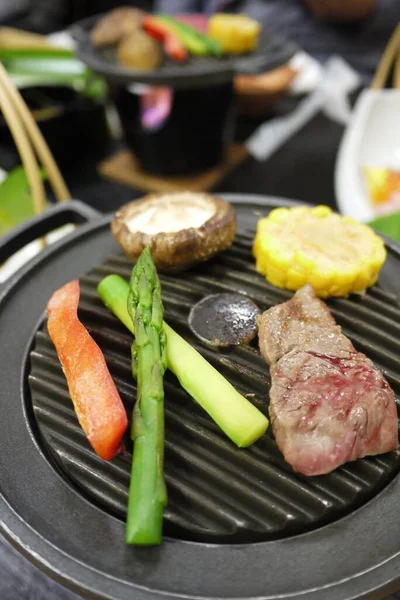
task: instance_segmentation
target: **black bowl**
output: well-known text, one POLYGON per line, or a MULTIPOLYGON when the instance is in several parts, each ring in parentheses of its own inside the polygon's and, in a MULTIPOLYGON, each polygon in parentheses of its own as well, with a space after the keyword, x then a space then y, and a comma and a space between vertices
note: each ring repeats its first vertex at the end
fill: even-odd
POLYGON ((158 126, 150 129, 143 124, 140 93, 135 91, 135 86, 126 87, 120 86, 111 87, 111 94, 119 115, 126 142, 135 155, 142 168, 149 173, 164 176, 192 174, 202 172, 215 166, 223 160, 226 149, 233 140, 236 113, 235 108, 235 99, 232 82, 222 84, 192 89, 171 90, 172 100, 170 111, 158 126))

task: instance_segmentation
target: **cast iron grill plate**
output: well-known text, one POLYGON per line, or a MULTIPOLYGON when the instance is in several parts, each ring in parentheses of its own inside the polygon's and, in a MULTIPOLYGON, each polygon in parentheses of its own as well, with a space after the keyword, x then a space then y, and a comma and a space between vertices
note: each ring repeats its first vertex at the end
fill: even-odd
MULTIPOLYGON (((265 436, 249 449, 239 450, 223 435, 206 414, 181 388, 172 374, 167 372, 165 383, 166 442, 165 471, 169 500, 165 515, 165 534, 183 539, 216 542, 247 542, 277 539, 316 529, 352 511, 369 500, 393 478, 400 468, 400 455, 394 452, 349 463, 326 476, 308 478, 295 473, 285 462, 274 441, 271 427, 265 436)), ((125 453, 108 463, 101 461, 91 449, 77 421, 69 396, 66 382, 44 322, 36 334, 31 356, 30 388, 34 412, 44 444, 63 475, 93 503, 112 514, 125 518, 131 459, 131 445, 127 435, 125 453)), ((166 321, 193 345, 263 412, 267 414, 269 380, 268 367, 260 356, 256 345, 219 352, 207 349, 191 334, 187 324, 188 313, 193 304, 209 293, 232 291, 248 294, 263 310, 290 297, 290 293, 270 286, 255 270, 251 252, 253 232, 241 232, 231 249, 215 259, 187 273, 161 276, 166 321)), ((400 309, 396 296, 376 286, 364 296, 332 300, 328 303, 335 318, 359 350, 365 352, 384 374, 400 400, 400 309)), ((97 283, 109 273, 117 273, 128 279, 133 264, 122 254, 112 256, 81 279, 80 318, 102 349, 129 415, 131 415, 136 391, 130 368, 131 335, 101 303, 96 294, 97 283)))
POLYGON ((165 57, 162 65, 154 71, 148 72, 141 72, 125 68, 117 63, 115 48, 96 49, 90 41, 90 32, 97 21, 102 15, 96 15, 85 19, 74 25, 71 31, 77 43, 77 53, 80 59, 96 72, 115 83, 127 84, 136 82, 144 84, 177 87, 191 87, 218 84, 231 80, 235 74, 258 74, 275 68, 285 63, 292 58, 298 48, 294 43, 282 40, 270 31, 263 29, 257 50, 247 55, 217 57, 189 57, 188 61, 183 64, 179 64, 165 57))

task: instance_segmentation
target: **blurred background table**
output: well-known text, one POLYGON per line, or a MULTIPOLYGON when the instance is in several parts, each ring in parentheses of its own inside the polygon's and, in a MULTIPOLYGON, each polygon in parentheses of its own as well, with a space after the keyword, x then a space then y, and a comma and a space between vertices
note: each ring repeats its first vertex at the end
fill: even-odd
MULTIPOLYGON (((250 157, 239 167, 226 176, 213 191, 217 193, 240 193, 272 195, 294 199, 315 204, 327 204, 335 208, 333 181, 336 154, 344 128, 319 114, 267 161, 260 162, 250 157)), ((104 213, 115 211, 120 205, 138 196, 143 193, 123 185, 108 181, 100 177, 97 171, 98 159, 94 162, 89 155, 85 161, 73 162, 63 172, 73 197, 85 202, 104 213)), ((261 122, 248 118, 239 118, 235 137, 239 141, 245 141, 261 122)), ((274 116, 291 112, 299 100, 289 97, 280 103, 274 116)), ((11 166, 8 150, 2 147, 0 139, 0 168, 8 170, 11 166)))

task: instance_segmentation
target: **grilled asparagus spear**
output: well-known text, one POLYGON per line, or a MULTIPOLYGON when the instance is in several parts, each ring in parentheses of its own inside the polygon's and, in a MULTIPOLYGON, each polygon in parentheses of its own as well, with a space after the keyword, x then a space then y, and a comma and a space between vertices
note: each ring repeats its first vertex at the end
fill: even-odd
MULTIPOLYGON (((194 348, 172 329, 168 324, 164 322, 164 329, 167 339, 167 359, 168 367, 177 377, 182 386, 206 411, 232 441, 239 447, 245 447, 249 446, 259 439, 265 432, 269 424, 268 419, 252 404, 243 396, 194 348)), ((136 333, 127 310, 127 302, 129 287, 127 282, 120 275, 113 274, 104 278, 98 285, 98 293, 103 302, 131 332, 136 333)))
POLYGON ((128 301, 128 311, 134 325, 135 339, 132 345, 132 371, 137 380, 137 398, 133 415, 132 436, 134 448, 127 517, 126 540, 128 544, 145 545, 155 545, 161 543, 162 535, 163 512, 167 501, 167 495, 163 472, 164 452, 164 399, 163 376, 166 369, 166 339, 163 327, 163 311, 160 282, 148 248, 145 248, 132 271, 128 301))

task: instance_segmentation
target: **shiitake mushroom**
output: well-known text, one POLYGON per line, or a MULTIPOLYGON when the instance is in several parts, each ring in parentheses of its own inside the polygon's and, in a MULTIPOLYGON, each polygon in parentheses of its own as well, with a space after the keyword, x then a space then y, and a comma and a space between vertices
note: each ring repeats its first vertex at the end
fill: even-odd
POLYGON ((117 242, 129 257, 135 261, 146 246, 150 247, 153 260, 159 271, 182 270, 207 260, 218 253, 230 247, 236 234, 236 213, 231 205, 223 199, 205 193, 185 192, 164 194, 155 194, 149 195, 138 201, 130 202, 117 211, 111 223, 111 230, 117 242))
POLYGON ((90 36, 90 40, 95 47, 103 47, 116 45, 127 35, 140 29, 145 12, 137 8, 126 6, 122 6, 112 10, 99 19, 91 31, 90 36))
POLYGON ((218 347, 225 347, 246 344, 250 343, 255 337, 258 331, 257 318, 261 313, 260 309, 254 302, 244 295, 236 293, 220 293, 207 296, 193 306, 190 312, 188 321, 191 331, 206 345, 218 347))

